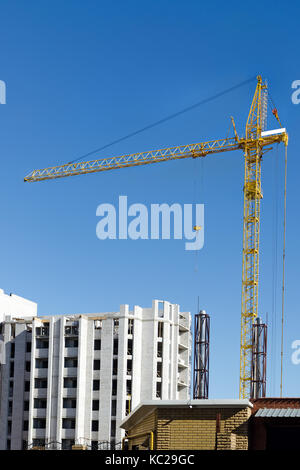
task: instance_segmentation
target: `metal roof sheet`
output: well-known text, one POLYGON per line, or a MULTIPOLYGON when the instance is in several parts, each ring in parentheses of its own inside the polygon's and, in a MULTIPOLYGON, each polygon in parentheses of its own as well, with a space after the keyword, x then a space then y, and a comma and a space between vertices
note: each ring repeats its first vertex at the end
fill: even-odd
POLYGON ((283 417, 284 418, 300 418, 300 409, 292 408, 261 408, 255 413, 255 417, 259 417, 272 418, 274 417, 279 418, 283 417))

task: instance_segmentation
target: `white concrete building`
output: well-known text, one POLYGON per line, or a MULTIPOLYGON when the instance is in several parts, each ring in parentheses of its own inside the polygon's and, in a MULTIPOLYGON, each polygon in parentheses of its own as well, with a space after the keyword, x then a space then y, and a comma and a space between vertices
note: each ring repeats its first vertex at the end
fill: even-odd
POLYGON ((13 318, 22 318, 36 316, 37 314, 37 304, 27 299, 21 297, 14 294, 7 294, 0 288, 0 323, 4 321, 5 316, 10 316, 13 318))
POLYGON ((118 427, 126 415, 142 401, 157 399, 170 400, 189 399, 191 352, 190 313, 181 313, 178 305, 163 301, 154 300, 151 308, 143 308, 136 306, 130 311, 128 305, 120 306, 120 312, 74 315, 63 315, 17 319, 7 316, 1 325, 0 346, 4 352, 1 359, 2 377, 0 391, 0 449, 19 449, 30 446, 54 443, 59 448, 70 448, 74 444, 84 444, 95 449, 103 441, 120 442, 124 432, 118 427))

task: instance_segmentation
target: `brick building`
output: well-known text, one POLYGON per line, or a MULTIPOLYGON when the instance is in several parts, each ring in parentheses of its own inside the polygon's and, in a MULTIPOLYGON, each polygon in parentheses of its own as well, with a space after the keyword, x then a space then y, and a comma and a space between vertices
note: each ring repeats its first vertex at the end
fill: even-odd
POLYGON ((252 412, 252 404, 247 400, 232 400, 222 400, 156 401, 143 402, 121 423, 121 427, 127 431, 127 439, 124 439, 124 445, 130 450, 138 449, 173 450, 226 450, 248 450, 248 421, 252 412))

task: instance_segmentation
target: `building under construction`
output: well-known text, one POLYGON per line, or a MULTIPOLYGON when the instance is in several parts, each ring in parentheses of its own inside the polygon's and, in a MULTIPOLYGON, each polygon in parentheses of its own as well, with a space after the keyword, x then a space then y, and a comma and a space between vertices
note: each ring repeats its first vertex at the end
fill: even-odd
MULTIPOLYGON (((73 445, 82 445, 90 449, 100 449, 104 444, 110 448, 119 445, 125 431, 118 425, 143 400, 167 400, 188 399, 189 393, 191 369, 190 358, 191 352, 190 313, 180 311, 179 305, 164 301, 154 300, 150 308, 135 306, 132 310, 126 305, 122 305, 119 312, 74 315, 36 316, 36 304, 17 297, 19 310, 11 308, 13 315, 5 315, 0 324, 0 450, 42 448, 71 449, 73 445), (32 309, 22 315, 22 304, 32 309)), ((8 303, 14 304, 16 297, 6 296, 4 310, 8 308, 8 303)))

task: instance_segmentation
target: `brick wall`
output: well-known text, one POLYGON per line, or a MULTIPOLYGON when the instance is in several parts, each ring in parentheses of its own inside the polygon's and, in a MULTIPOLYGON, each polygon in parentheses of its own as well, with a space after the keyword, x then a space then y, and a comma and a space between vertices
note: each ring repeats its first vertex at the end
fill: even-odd
MULTIPOLYGON (((154 431, 155 435, 154 448, 158 450, 226 450, 248 450, 248 420, 251 414, 251 409, 247 407, 242 409, 221 408, 159 408, 148 416, 138 424, 129 430, 128 436, 146 432, 154 431)), ((147 444, 147 436, 131 440, 131 446, 136 445, 147 444)))
MULTIPOLYGON (((149 433, 156 430, 157 424, 157 412, 155 411, 150 414, 128 431, 128 437, 138 434, 149 433)), ((147 435, 135 438, 129 440, 129 449, 132 449, 132 446, 138 445, 142 447, 147 448, 149 437, 147 435)), ((154 441, 154 447, 156 444, 154 441)))
POLYGON ((192 409, 188 408, 158 409, 157 439, 157 449, 167 449, 171 450, 182 449, 215 449, 216 437, 216 409, 192 409))
MULTIPOLYGON (((235 436, 235 448, 239 450, 248 450, 248 425, 249 419, 251 415, 251 408, 247 408, 238 410, 233 410, 227 409, 223 410, 223 414, 225 419, 225 433, 235 436)), ((221 445, 217 448, 223 448, 221 445)))

